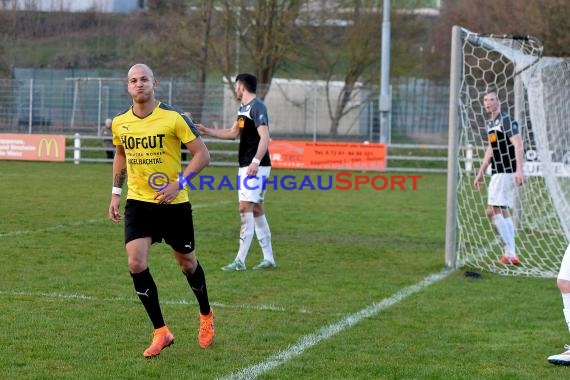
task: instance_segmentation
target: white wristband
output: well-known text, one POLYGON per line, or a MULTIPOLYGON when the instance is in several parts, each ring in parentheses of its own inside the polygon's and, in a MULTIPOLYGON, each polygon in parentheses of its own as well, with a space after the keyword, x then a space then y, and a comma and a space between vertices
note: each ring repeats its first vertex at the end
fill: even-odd
POLYGON ((252 163, 259 165, 260 164, 260 160, 254 157, 252 160, 252 163))
MULTIPOLYGON (((182 189, 188 187, 189 187, 188 182, 186 179, 183 184, 182 189)), ((178 177, 176 180, 177 184, 178 182, 179 190, 181 190, 180 185, 180 181, 178 177)))
POLYGON ((117 195, 119 195, 120 196, 122 192, 122 188, 118 187, 112 187, 112 194, 117 195))

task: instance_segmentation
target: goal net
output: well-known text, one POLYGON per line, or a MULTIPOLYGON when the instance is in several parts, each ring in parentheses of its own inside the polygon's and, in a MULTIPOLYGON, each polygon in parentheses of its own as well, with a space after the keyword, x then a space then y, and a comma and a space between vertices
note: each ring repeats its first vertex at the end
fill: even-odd
POLYGON ((450 126, 448 174, 448 200, 446 260, 449 266, 458 267, 463 266, 502 274, 544 277, 555 277, 570 237, 570 105, 570 59, 542 57, 542 45, 537 39, 526 36, 504 36, 476 34, 454 26, 451 74, 450 126), (518 188, 513 198, 511 213, 515 227, 516 252, 522 263, 517 266, 503 266, 499 260, 505 250, 504 243, 486 214, 487 202, 487 189, 490 179, 489 169, 480 190, 476 190, 473 183, 489 142, 485 123, 490 117, 484 107, 483 100, 486 90, 491 87, 497 89, 502 111, 508 114, 518 122, 520 134, 523 143, 525 184, 518 188))

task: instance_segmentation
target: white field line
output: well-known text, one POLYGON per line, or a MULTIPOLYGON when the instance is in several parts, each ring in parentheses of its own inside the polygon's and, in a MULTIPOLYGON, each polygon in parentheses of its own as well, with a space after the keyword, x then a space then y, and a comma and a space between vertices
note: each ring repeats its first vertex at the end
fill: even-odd
MULTIPOLYGON (((41 292, 9 291, 0 290, 0 296, 15 297, 47 298, 51 299, 74 300, 82 301, 105 302, 136 303, 140 302, 137 297, 128 298, 126 297, 102 298, 77 293, 41 292)), ((215 302, 211 302, 211 305, 215 307, 233 309, 244 309, 264 311, 283 312, 289 312, 284 307, 268 304, 249 305, 245 304, 237 305, 233 305, 215 302)), ((160 300, 161 304, 176 305, 197 305, 197 301, 177 300, 160 300)))
POLYGON ((37 233, 49 232, 62 229, 76 227, 87 224, 93 224, 102 222, 108 220, 108 218, 102 218, 98 219, 90 219, 74 222, 73 223, 59 224, 44 228, 40 229, 20 230, 3 233, 0 233, 0 238, 7 237, 26 235, 37 233))
POLYGON ((300 355, 306 350, 326 340, 339 333, 343 332, 364 319, 372 316, 396 304, 430 285, 443 279, 453 272, 454 270, 446 269, 441 272, 429 275, 420 282, 405 288, 390 297, 374 303, 355 313, 349 315, 337 322, 321 328, 314 333, 302 337, 294 344, 283 350, 278 352, 261 362, 242 369, 226 376, 222 379, 242 379, 246 380, 253 379, 287 362, 300 355))
MULTIPOLYGON (((94 224, 103 222, 107 222, 110 220, 107 218, 99 218, 97 219, 90 219, 74 222, 73 223, 59 224, 48 227, 42 229, 38 229, 22 230, 0 233, 0 238, 25 235, 37 233, 44 233, 67 228, 71 228, 81 226, 87 224, 94 224)), ((220 205, 225 204, 231 203, 231 201, 221 201, 214 203, 208 204, 204 204, 192 205, 192 209, 198 209, 203 208, 216 207, 220 205)))

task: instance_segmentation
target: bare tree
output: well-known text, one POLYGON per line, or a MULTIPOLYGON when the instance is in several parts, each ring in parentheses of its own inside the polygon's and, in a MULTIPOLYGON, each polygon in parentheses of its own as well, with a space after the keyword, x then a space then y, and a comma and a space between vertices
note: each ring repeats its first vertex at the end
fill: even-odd
POLYGON ((215 0, 177 0, 172 2, 163 0, 153 0, 149 5, 150 15, 140 14, 140 21, 145 23, 149 26, 147 30, 139 40, 138 45, 140 58, 152 65, 160 66, 161 72, 195 79, 195 85, 192 89, 189 101, 191 105, 192 117, 196 120, 201 120, 205 101, 207 77, 209 69, 209 43, 212 26, 213 4, 215 0))
POLYGON ((259 83, 258 96, 263 99, 267 93, 276 70, 286 57, 292 46, 291 37, 303 0, 221 0, 223 10, 221 26, 222 30, 219 34, 222 38, 222 43, 214 44, 212 49, 219 67, 228 83, 232 82, 231 78, 246 65, 239 63, 243 53, 247 59, 246 63, 251 65, 251 70, 243 70, 249 71, 256 75, 259 83))
POLYGON ((208 71, 209 45, 210 37, 212 26, 212 22, 213 0, 201 0, 201 11, 202 37, 200 47, 200 55, 198 60, 197 81, 197 90, 195 103, 196 107, 193 118, 197 120, 202 120, 202 112, 205 100, 207 76, 208 71))
POLYGON ((531 35, 541 40, 545 48, 544 55, 557 56, 570 56, 570 35, 568 25, 568 19, 570 19, 570 3, 566 0, 532 0, 520 1, 498 0, 442 0, 441 15, 437 27, 433 29, 430 38, 437 54, 440 70, 445 71, 449 64, 450 39, 452 25, 459 25, 474 32, 500 34, 514 34, 531 35))
POLYGON ((134 60, 144 60, 154 66, 160 66, 162 72, 166 72, 174 75, 190 77, 196 65, 196 58, 200 56, 200 44, 198 43, 200 32, 199 14, 189 14, 187 4, 175 9, 171 8, 166 1, 155 1, 155 4, 150 14, 140 14, 138 23, 145 24, 147 28, 138 39, 134 60))
POLYGON ((380 13, 377 9, 362 7, 369 2, 361 0, 351 0, 344 7, 327 3, 322 7, 306 12, 302 20, 303 35, 301 39, 306 45, 303 50, 310 58, 306 65, 319 77, 326 81, 326 96, 329 115, 331 121, 330 136, 337 136, 340 120, 354 108, 348 106, 356 94, 358 84, 368 84, 377 76, 371 69, 379 60, 379 39, 380 13), (337 96, 332 94, 331 85, 334 80, 342 82, 342 87, 337 96))

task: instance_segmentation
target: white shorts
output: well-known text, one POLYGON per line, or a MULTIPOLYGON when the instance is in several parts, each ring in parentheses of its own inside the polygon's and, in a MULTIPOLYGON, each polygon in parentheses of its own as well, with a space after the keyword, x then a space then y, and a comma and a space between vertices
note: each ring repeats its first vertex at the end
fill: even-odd
POLYGON ((570 281, 570 245, 569 245, 566 250, 561 263, 560 270, 558 275, 558 279, 560 279, 570 281))
POLYGON ((516 185, 514 173, 498 173, 492 175, 488 190, 488 200, 487 204, 491 206, 512 208, 516 185))
POLYGON ((247 167, 240 167, 238 171, 239 184, 238 193, 238 197, 239 201, 252 202, 252 203, 263 204, 266 189, 265 180, 269 178, 271 167, 269 166, 259 166, 257 176, 255 177, 247 179, 247 167))

